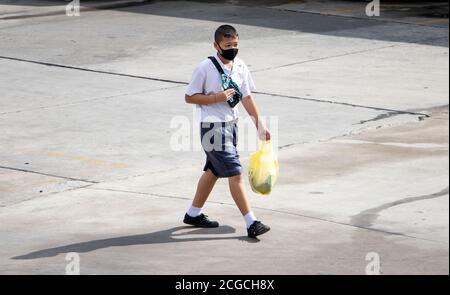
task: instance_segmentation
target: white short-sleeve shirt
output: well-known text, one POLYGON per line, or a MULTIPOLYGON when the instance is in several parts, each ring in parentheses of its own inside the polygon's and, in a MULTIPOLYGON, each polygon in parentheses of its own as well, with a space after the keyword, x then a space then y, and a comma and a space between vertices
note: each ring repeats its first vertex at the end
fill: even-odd
MULTIPOLYGON (((186 90, 186 94, 190 96, 197 94, 201 94, 208 95, 223 91, 221 76, 211 60, 207 58, 196 67, 193 73, 191 80, 186 90)), ((239 114, 238 106, 231 108, 227 102, 219 102, 206 105, 196 105, 197 110, 200 111, 200 118, 201 122, 227 122, 237 119, 239 114)), ((233 80, 239 87, 243 95, 243 99, 250 95, 252 91, 256 90, 251 74, 246 64, 240 59, 236 57, 234 60, 233 68, 231 72, 227 69, 218 56, 216 52, 216 58, 219 63, 226 74, 231 76, 233 80)))

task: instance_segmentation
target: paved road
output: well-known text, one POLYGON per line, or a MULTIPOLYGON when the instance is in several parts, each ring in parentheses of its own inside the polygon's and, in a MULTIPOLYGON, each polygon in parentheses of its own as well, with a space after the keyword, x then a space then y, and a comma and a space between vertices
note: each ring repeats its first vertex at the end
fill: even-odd
MULTIPOLYGON (((172 1, 85 1, 79 17, 66 17, 61 1, 3 1, 0 5, 0 191, 0 274, 65 274, 67 252, 79 252, 83 274, 365 274, 368 252, 379 254, 383 274, 448 274, 449 209, 448 188, 448 108, 449 94, 448 19, 442 18, 443 4, 414 3, 407 11, 394 5, 386 6, 379 18, 369 18, 363 14, 364 4, 339 1, 279 1, 223 3, 172 1), (226 181, 220 181, 204 210, 223 224, 218 230, 184 228, 181 219, 192 198, 204 159, 193 124, 193 107, 184 103, 184 90, 195 65, 212 52, 212 32, 222 22, 236 25, 241 37, 240 57, 250 66, 257 88, 255 95, 262 112, 269 119, 279 150, 281 177, 272 195, 264 197, 249 193, 255 213, 273 229, 258 242, 247 239, 243 221, 228 192, 226 181), (188 122, 188 151, 176 151, 171 141, 179 130, 179 120, 188 122)), ((255 149, 252 126, 247 131, 245 111, 241 108, 241 159, 246 167, 249 153, 255 149)))

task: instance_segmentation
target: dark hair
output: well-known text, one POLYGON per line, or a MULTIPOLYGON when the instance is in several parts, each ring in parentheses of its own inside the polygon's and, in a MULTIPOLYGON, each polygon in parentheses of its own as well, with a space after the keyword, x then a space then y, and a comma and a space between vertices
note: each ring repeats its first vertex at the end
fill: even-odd
POLYGON ((239 36, 235 28, 230 25, 220 25, 216 30, 214 36, 215 42, 218 43, 224 38, 230 38, 239 37, 239 36))

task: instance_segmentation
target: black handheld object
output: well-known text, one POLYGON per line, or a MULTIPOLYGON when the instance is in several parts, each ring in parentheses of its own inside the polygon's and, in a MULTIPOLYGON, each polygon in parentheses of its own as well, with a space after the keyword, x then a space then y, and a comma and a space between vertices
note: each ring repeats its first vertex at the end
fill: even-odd
MULTIPOLYGON (((234 108, 240 101, 242 98, 242 94, 237 84, 230 78, 230 80, 225 90, 231 89, 235 89, 235 93, 232 98, 230 98, 227 102, 230 106, 230 107, 234 108)), ((222 68, 218 62, 213 56, 209 56, 208 58, 212 61, 216 68, 219 72, 221 76, 221 77, 226 76, 222 68)))
POLYGON ((232 98, 230 98, 227 102, 230 106, 230 107, 234 108, 240 101, 242 99, 242 95, 240 91, 238 86, 236 85, 234 81, 231 80, 227 89, 231 89, 231 88, 235 89, 235 93, 232 98))

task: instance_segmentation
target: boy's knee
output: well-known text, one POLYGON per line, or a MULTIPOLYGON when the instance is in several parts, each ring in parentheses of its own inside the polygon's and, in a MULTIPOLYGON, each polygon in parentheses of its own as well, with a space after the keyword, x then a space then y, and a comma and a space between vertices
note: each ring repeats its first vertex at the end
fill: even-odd
POLYGON ((244 175, 240 174, 238 175, 237 175, 229 177, 229 181, 236 182, 243 182, 244 180, 243 176, 244 175))

